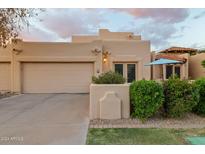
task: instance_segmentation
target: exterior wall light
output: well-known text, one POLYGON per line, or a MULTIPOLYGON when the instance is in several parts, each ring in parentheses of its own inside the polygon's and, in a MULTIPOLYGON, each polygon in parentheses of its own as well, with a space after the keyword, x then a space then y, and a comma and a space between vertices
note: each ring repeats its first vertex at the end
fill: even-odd
POLYGON ((103 59, 104 64, 106 61, 107 63, 107 58, 105 56, 103 59))
POLYGON ((103 51, 102 56, 103 54, 103 62, 106 63, 108 59, 108 56, 112 54, 111 53, 107 51, 103 51))

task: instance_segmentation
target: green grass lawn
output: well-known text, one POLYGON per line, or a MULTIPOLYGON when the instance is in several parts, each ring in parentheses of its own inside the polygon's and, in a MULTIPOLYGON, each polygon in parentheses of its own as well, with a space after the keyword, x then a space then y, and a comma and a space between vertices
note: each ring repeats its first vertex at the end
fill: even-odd
POLYGON ((173 145, 182 144, 189 144, 185 139, 185 137, 190 136, 201 136, 205 135, 205 128, 203 129, 167 129, 147 128, 103 128, 105 129, 91 128, 93 129, 89 129, 89 130, 86 143, 89 144, 93 145, 106 144, 113 144, 118 145, 123 144, 128 145, 133 144, 144 145, 149 144, 160 145, 175 144, 173 145))

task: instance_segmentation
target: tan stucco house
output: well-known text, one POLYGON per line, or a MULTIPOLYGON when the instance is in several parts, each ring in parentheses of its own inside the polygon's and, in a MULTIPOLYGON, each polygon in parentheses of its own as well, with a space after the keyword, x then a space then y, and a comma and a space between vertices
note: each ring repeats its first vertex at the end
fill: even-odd
POLYGON ((151 61, 155 61, 161 59, 166 59, 176 61, 178 61, 178 63, 155 65, 151 66, 151 78, 155 80, 165 80, 169 78, 172 74, 176 74, 182 79, 189 79, 194 80, 203 77, 205 77, 205 68, 203 68, 201 64, 202 60, 205 60, 205 53, 198 53, 197 49, 181 47, 171 47, 169 48, 161 51, 156 53, 157 52, 152 52, 151 61))
POLYGON ((20 39, 12 40, 10 44, 5 48, 0 48, 0 91, 10 91, 20 93, 89 93, 89 86, 93 75, 97 76, 102 73, 111 70, 119 72, 130 82, 134 80, 147 79, 151 79, 151 74, 150 67, 144 65, 150 62, 151 58, 150 45, 150 41, 142 40, 141 37, 130 32, 111 32, 105 29, 100 29, 99 34, 95 36, 79 35, 72 36, 72 42, 65 42, 61 43, 57 42, 26 42, 20 39))

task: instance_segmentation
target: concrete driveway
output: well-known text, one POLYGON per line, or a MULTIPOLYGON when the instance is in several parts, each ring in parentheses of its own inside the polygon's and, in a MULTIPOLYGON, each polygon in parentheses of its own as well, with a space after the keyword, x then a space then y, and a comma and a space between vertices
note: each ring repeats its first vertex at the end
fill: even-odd
POLYGON ((88 114, 89 102, 89 94, 22 94, 24 95, 15 96, 8 98, 0 99, 0 144, 85 144, 88 126, 89 120, 88 114))

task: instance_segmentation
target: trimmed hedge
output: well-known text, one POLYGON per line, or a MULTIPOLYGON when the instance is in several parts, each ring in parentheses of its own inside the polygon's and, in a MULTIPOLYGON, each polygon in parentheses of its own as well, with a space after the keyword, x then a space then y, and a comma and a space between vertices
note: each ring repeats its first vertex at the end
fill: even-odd
POLYGON ((199 93, 198 89, 195 84, 192 84, 190 83, 186 80, 181 80, 178 78, 169 78, 166 82, 165 80, 163 84, 164 86, 164 93, 165 99, 163 107, 164 107, 165 115, 169 117, 180 117, 184 115, 186 113, 190 111, 196 106, 199 100, 199 93))
POLYGON ((131 116, 133 117, 137 117, 143 121, 147 120, 147 119, 155 114, 162 105, 163 103, 164 97, 163 92, 163 88, 161 84, 156 82, 157 81, 149 80, 143 80, 139 81, 134 81, 130 86, 130 96, 132 108, 132 111, 131 116))
POLYGON ((196 80, 195 83, 199 90, 199 92, 200 98, 198 103, 197 106, 194 107, 193 111, 198 114, 201 115, 205 116, 205 78, 203 78, 196 80))
POLYGON ((123 78, 123 76, 121 74, 110 71, 105 73, 104 73, 100 75, 97 77, 93 76, 92 78, 92 82, 96 84, 121 84, 125 83, 125 78, 123 78))

